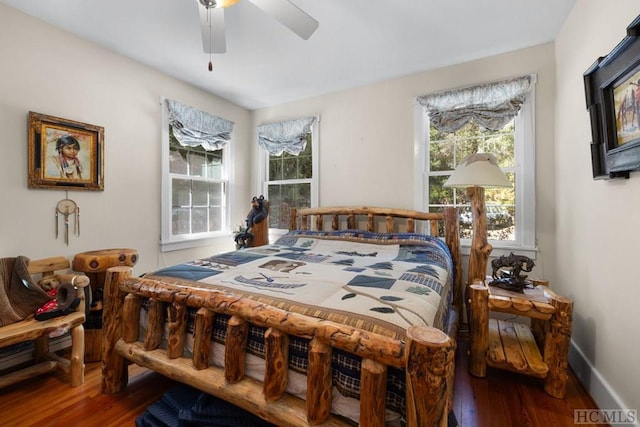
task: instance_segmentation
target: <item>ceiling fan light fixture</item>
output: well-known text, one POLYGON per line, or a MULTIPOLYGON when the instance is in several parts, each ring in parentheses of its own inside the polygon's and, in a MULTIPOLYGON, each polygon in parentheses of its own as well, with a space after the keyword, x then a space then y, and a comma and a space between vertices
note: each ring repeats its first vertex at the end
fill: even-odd
POLYGON ((198 0, 200 4, 202 4, 205 8, 209 9, 210 8, 214 8, 217 6, 217 2, 214 0, 198 0))
POLYGON ((225 8, 226 8, 235 4, 240 0, 220 0, 216 3, 218 3, 218 7, 225 8))
POLYGON ((208 9, 213 8, 226 8, 235 4, 240 0, 217 0, 219 1, 213 0, 198 0, 201 5, 208 9))

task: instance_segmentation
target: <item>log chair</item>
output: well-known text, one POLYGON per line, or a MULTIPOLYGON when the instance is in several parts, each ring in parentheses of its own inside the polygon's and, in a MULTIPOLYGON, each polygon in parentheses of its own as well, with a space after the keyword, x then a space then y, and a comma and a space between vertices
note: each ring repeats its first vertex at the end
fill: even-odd
POLYGON ((84 288, 89 285, 89 279, 86 275, 71 274, 67 273, 71 262, 66 258, 61 256, 32 261, 28 265, 29 272, 36 279, 56 274, 56 270, 65 272, 58 275, 61 280, 71 282, 77 289, 77 297, 81 300, 74 312, 66 315, 42 321, 37 320, 32 317, 0 328, 0 348, 29 341, 34 341, 34 349, 33 354, 34 364, 18 370, 12 371, 0 377, 0 389, 29 378, 49 372, 55 369, 60 369, 69 376, 71 386, 78 386, 84 383, 84 331, 83 324, 85 320, 85 295, 84 288), (50 351, 48 339, 52 336, 59 336, 70 331, 72 344, 69 360, 50 351))

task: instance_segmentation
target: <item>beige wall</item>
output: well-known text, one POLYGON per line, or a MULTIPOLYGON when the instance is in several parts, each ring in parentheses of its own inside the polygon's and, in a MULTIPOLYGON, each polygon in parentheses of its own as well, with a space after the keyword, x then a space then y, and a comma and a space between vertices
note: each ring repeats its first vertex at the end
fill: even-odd
POLYGON ((414 104, 417 96, 445 89, 465 86, 533 73, 537 74, 536 97, 536 120, 537 192, 536 205, 538 253, 536 257, 536 274, 553 280, 555 260, 553 249, 554 240, 555 180, 553 169, 548 166, 554 164, 554 128, 555 76, 553 43, 427 72, 256 111, 254 115, 255 125, 309 115, 319 115, 320 153, 319 205, 369 205, 414 208, 414 104))
POLYGON ((640 410, 640 368, 637 361, 640 350, 640 331, 637 327, 637 309, 640 298, 640 284, 636 267, 638 263, 638 243, 640 233, 640 173, 634 172, 629 180, 592 181, 590 147, 591 136, 589 118, 585 108, 583 73, 597 58, 610 52, 625 35, 625 29, 639 13, 638 3, 633 0, 610 2, 578 0, 556 43, 557 81, 556 122, 556 140, 557 274, 556 288, 575 300, 572 364, 603 409, 621 407, 640 410))
MULTIPOLYGON (((162 254, 159 250, 160 216, 160 144, 161 96, 166 96, 234 121, 236 125, 233 142, 237 158, 248 158, 251 112, 125 58, 54 28, 0 3, 0 120, 2 156, 0 191, 3 201, 0 216, 0 256, 26 255, 33 259, 56 255, 71 256, 78 252, 103 248, 131 247, 139 249, 140 260, 135 272, 139 272, 208 254, 220 248, 231 249, 234 245, 231 237, 221 238, 218 246, 162 254), (54 210, 57 202, 66 196, 64 191, 27 188, 27 115, 31 111, 102 126, 105 130, 105 192, 73 191, 68 196, 76 200, 81 210, 81 236, 71 237, 68 248, 62 238, 54 239, 54 210)), ((245 217, 250 207, 249 170, 237 167, 232 182, 237 196, 232 208, 232 225, 245 217)))

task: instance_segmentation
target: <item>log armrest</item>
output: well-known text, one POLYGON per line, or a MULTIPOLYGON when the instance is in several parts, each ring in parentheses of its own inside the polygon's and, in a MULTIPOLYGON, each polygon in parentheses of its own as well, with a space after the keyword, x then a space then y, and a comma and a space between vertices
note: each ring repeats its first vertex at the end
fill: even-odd
POLYGON ((86 304, 84 287, 85 289, 90 283, 89 277, 83 274, 60 274, 58 276, 62 284, 66 283, 70 284, 76 288, 77 293, 76 297, 80 299, 80 302, 74 311, 78 312, 85 312, 86 304))

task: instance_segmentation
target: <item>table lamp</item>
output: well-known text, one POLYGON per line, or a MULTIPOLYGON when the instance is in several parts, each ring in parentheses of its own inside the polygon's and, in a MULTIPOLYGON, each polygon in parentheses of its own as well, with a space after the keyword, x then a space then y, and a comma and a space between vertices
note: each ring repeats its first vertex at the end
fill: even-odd
POLYGON ((466 193, 470 200, 472 215, 472 239, 468 267, 468 283, 473 283, 477 278, 485 282, 488 258, 493 248, 487 241, 487 221, 484 190, 485 187, 512 187, 511 183, 498 165, 495 156, 490 153, 476 153, 468 156, 462 160, 444 184, 445 187, 455 187, 466 188, 466 193))

